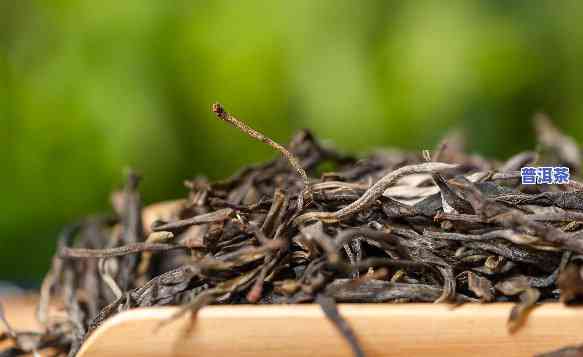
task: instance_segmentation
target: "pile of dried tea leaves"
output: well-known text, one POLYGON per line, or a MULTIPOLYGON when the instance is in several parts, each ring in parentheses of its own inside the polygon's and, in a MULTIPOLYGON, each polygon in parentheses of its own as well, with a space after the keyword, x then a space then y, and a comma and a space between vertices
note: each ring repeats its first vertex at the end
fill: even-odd
POLYGON ((37 318, 45 328, 41 333, 16 332, 9 328, 2 338, 15 341, 1 356, 16 355, 48 348, 74 356, 86 338, 109 317, 125 310, 147 306, 182 305, 181 313, 193 312, 207 304, 273 304, 314 302, 320 304, 327 317, 336 324, 357 356, 364 355, 351 328, 338 313, 336 302, 391 303, 419 302, 466 303, 516 302, 507 324, 511 332, 518 328, 533 305, 548 301, 576 302, 583 297, 583 185, 576 180, 582 160, 574 140, 560 133, 542 114, 534 119, 540 146, 537 152, 522 152, 501 163, 464 153, 462 137, 455 134, 446 137, 434 152, 413 153, 394 150, 379 151, 358 159, 320 144, 307 130, 297 133, 286 148, 249 127, 216 104, 212 108, 217 117, 281 152, 282 158, 244 169, 227 180, 211 183, 203 178, 186 181, 188 197, 143 208, 138 190, 139 177, 131 173, 124 189, 112 196, 114 214, 90 217, 63 229, 51 269, 43 281, 37 318), (522 185, 520 169, 525 166, 569 166, 572 179, 565 185, 522 185), (49 310, 50 305, 61 305, 63 310, 49 310))

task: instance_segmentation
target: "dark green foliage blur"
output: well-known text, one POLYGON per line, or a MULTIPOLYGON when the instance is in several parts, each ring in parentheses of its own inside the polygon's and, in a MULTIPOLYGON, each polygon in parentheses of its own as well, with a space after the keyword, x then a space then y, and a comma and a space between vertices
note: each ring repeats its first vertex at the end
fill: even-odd
POLYGON ((183 179, 203 174, 213 179, 227 176, 242 165, 274 157, 272 150, 213 118, 209 109, 213 101, 220 101, 227 109, 279 141, 286 142, 297 128, 307 127, 344 150, 363 151, 380 146, 396 146, 416 150, 432 148, 450 128, 463 128, 471 150, 501 158, 534 145, 529 119, 537 111, 547 111, 561 128, 583 142, 583 70, 582 1, 349 1, 331 0, 269 1, 17 0, 0 0, 0 193, 0 279, 35 282, 48 266, 60 226, 86 214, 109 210, 109 192, 123 184, 124 170, 131 166, 145 175, 142 187, 146 203, 184 195, 183 179))

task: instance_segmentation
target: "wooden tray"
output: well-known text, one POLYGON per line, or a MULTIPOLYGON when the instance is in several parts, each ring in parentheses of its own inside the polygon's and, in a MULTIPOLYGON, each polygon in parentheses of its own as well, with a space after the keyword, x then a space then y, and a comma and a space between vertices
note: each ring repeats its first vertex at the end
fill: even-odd
MULTIPOLYGON (((214 356, 223 354, 227 356, 351 356, 349 348, 334 327, 323 315, 317 305, 280 305, 276 306, 209 306, 200 311, 193 328, 189 331, 192 322, 187 316, 159 329, 159 324, 176 312, 176 308, 161 308, 139 309, 119 314, 104 323, 89 339, 78 356, 214 356)), ((485 305, 469 304, 459 307, 429 304, 362 304, 358 305, 340 304, 339 308, 344 317, 350 322, 369 356, 528 356, 570 345, 583 343, 583 308, 572 308, 557 304, 546 304, 539 306, 532 311, 525 326, 514 335, 507 334, 506 321, 512 304, 493 304, 485 305)), ((39 326, 34 322, 33 313, 36 296, 2 298, 7 316, 16 329, 35 329, 39 326)))
MULTIPOLYGON (((89 339, 80 352, 80 357, 134 356, 351 356, 350 348, 316 305, 280 305, 276 306, 210 306, 200 311, 195 322, 186 316, 159 328, 159 324, 176 312, 176 308, 160 308, 140 309, 119 314, 106 321, 89 339)), ((565 307, 559 304, 547 304, 539 306, 532 311, 525 326, 513 335, 507 333, 506 324, 511 305, 502 303, 485 305, 469 304, 459 307, 437 304, 340 304, 339 310, 352 326, 368 356, 530 356, 569 345, 583 343, 583 309, 565 307)))

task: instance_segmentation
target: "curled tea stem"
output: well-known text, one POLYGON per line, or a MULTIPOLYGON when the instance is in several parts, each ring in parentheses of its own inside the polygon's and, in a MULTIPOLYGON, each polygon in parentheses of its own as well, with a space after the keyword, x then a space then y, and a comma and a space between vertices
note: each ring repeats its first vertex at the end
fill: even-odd
POLYGON ((335 212, 308 212, 297 217, 293 223, 300 224, 307 221, 315 219, 330 223, 341 221, 373 205, 376 200, 380 198, 387 189, 394 184, 401 178, 407 175, 413 174, 432 173, 437 171, 456 168, 458 165, 434 162, 425 163, 405 166, 395 170, 386 175, 379 180, 371 187, 357 200, 345 207, 335 212))

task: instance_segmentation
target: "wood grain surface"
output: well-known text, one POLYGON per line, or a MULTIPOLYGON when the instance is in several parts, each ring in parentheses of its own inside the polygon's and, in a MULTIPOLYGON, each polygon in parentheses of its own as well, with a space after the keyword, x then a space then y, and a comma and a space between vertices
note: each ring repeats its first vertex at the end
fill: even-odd
MULTIPOLYGON (((102 357, 126 355, 139 356, 351 356, 350 349, 333 326, 323 315, 317 305, 285 305, 281 306, 211 306, 200 311, 195 323, 187 316, 159 328, 160 322, 165 321, 175 312, 176 308, 160 308, 140 309, 119 314, 110 319, 92 335, 80 352, 81 357, 102 357)), ((570 308, 557 304, 547 304, 537 307, 530 315, 526 326, 513 335, 507 333, 506 324, 511 304, 495 304, 485 305, 469 304, 459 307, 429 304, 362 304, 358 305, 344 304, 339 306, 341 312, 355 330, 368 356, 529 356, 568 345, 583 343, 583 309, 570 308)))
MULTIPOLYGON (((351 356, 349 348, 329 321, 325 319, 317 305, 285 305, 281 306, 212 306, 201 310, 194 325, 189 317, 184 317, 159 328, 160 322, 165 321, 176 312, 176 308, 160 308, 140 309, 119 314, 108 321, 90 337, 80 353, 80 357, 129 355, 139 356, 351 356)), ((428 304, 363 304, 359 305, 341 304, 340 311, 353 327, 368 356, 529 356, 564 346, 583 343, 583 308, 571 308, 556 304, 547 304, 537 307, 530 315, 526 325, 513 336, 505 328, 511 304, 469 305, 458 307, 428 304)), ((1 298, 8 319, 15 328, 21 330, 33 330, 39 327, 34 318, 35 296, 1 298)))
MULTIPOLYGON (((35 315, 35 307, 37 302, 38 296, 31 294, 30 295, 8 296, 0 296, 0 302, 2 303, 7 321, 11 324, 12 328, 18 331, 40 331, 40 326, 36 320, 35 315)), ((0 350, 11 346, 11 342, 7 340, 0 342, 0 350)), ((0 332, 5 332, 5 327, 0 324, 0 332)))

